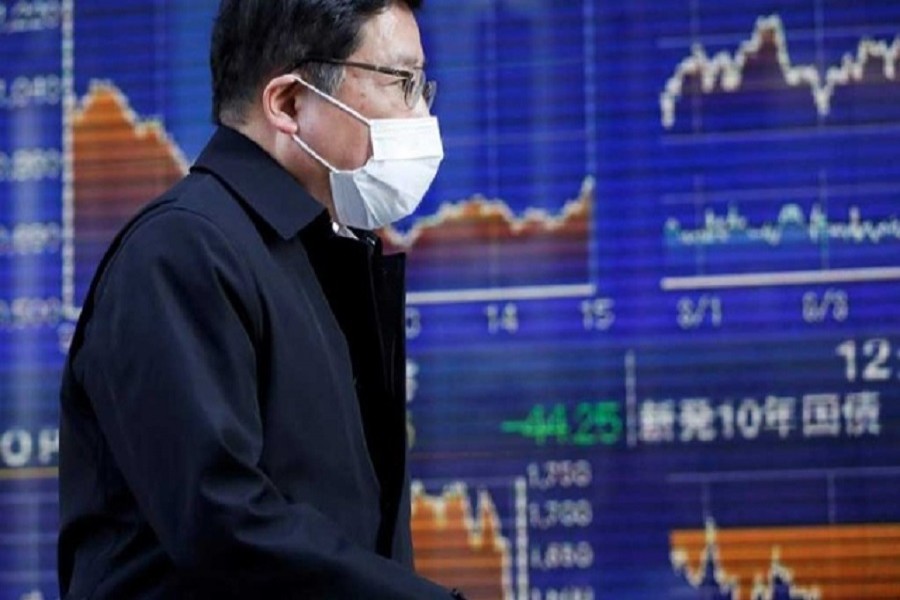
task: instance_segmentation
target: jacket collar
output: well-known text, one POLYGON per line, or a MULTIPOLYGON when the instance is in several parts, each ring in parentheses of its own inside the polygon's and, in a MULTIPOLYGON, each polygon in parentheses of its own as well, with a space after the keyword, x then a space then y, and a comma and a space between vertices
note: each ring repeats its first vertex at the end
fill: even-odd
POLYGON ((324 207, 309 195, 296 179, 259 146, 241 133, 221 125, 191 168, 191 172, 204 171, 214 174, 284 239, 290 239, 325 211, 324 207))

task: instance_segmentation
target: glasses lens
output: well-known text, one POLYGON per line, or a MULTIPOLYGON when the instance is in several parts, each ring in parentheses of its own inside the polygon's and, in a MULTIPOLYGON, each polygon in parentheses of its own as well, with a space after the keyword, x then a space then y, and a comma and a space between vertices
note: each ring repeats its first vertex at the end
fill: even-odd
POLYGON ((437 83, 434 81, 427 81, 424 71, 418 71, 416 76, 408 80, 406 88, 406 102, 410 108, 415 108, 420 98, 424 99, 428 108, 431 109, 436 93, 437 83))
POLYGON ((436 95, 437 89, 437 81, 428 81, 424 83, 422 93, 423 96, 429 109, 431 109, 436 95))
POLYGON ((409 78, 404 81, 404 90, 405 100, 409 108, 414 108, 422 94, 424 81, 424 74, 420 71, 418 71, 409 78))

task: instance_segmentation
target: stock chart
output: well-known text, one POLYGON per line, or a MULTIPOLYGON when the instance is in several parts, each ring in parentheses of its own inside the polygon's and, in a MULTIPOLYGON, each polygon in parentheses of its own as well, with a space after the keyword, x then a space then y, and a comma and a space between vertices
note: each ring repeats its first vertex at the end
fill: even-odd
MULTIPOLYGON (((430 0, 418 14, 431 77, 441 83, 436 104, 447 154, 440 175, 416 215, 381 232, 386 248, 408 253, 407 393, 412 475, 412 525, 418 571, 480 600, 710 599, 843 599, 900 598, 900 317, 895 311, 900 282, 900 4, 883 0, 660 1, 430 0)), ((215 0, 0 0, 0 502, 0 599, 56 599, 58 384, 67 346, 94 268, 115 231, 143 204, 181 178, 212 132, 207 54, 215 0)))

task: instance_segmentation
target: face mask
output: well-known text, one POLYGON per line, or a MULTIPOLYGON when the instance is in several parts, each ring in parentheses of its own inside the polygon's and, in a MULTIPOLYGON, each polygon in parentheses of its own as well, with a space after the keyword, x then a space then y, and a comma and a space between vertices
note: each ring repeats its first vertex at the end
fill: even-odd
POLYGON ((370 129, 373 155, 361 168, 347 171, 336 169, 295 134, 292 139, 316 160, 330 170, 330 180, 336 220, 344 225, 370 230, 386 226, 412 214, 420 203, 436 175, 444 154, 438 122, 435 117, 400 119, 368 119, 350 107, 316 88, 299 77, 294 77, 298 82, 367 125, 370 129))

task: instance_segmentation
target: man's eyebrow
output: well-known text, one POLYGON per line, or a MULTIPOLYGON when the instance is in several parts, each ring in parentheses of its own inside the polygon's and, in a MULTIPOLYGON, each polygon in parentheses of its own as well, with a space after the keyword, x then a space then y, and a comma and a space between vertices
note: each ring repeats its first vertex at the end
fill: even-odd
POLYGON ((401 54, 396 57, 396 64, 406 67, 416 69, 424 69, 426 65, 426 60, 422 57, 412 54, 401 54))

